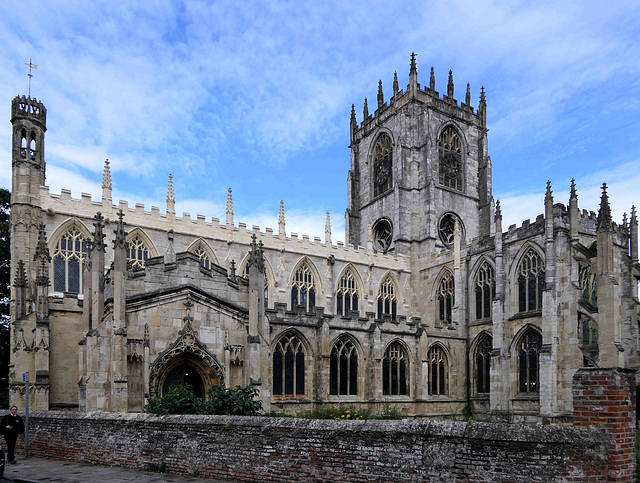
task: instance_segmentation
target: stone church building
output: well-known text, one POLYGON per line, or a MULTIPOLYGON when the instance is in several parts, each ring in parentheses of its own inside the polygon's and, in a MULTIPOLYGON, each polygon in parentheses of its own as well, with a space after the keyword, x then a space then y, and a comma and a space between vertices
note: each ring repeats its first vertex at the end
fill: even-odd
POLYGON ((530 420, 564 420, 572 414, 572 375, 582 366, 638 368, 638 300, 638 221, 635 209, 619 224, 612 221, 605 184, 598 212, 580 210, 575 184, 554 194, 549 183, 538 219, 504 229, 499 204, 492 196, 492 168, 488 150, 484 88, 477 108, 472 105, 468 83, 463 102, 455 99, 451 71, 445 95, 436 91, 433 68, 427 85, 421 87, 413 54, 406 91, 394 76, 392 96, 385 99, 380 81, 375 108, 370 114, 366 98, 361 119, 351 107, 346 243, 333 243, 328 212, 324 240, 285 232, 285 209, 281 203, 277 231, 235 222, 230 189, 225 220, 176 214, 171 175, 165 210, 122 201, 114 204, 109 163, 105 163, 101 199, 84 193, 76 200, 67 189, 53 195, 45 184, 46 106, 32 97, 14 97, 11 108, 12 135, 11 268, 12 292, 11 404, 24 400, 23 372, 30 372, 31 408, 119 411, 141 411, 147 399, 186 382, 203 398, 215 385, 255 385, 266 409, 293 413, 325 404, 352 404, 378 411, 388 402, 418 417, 449 415, 470 406, 477 411, 503 410, 530 420))

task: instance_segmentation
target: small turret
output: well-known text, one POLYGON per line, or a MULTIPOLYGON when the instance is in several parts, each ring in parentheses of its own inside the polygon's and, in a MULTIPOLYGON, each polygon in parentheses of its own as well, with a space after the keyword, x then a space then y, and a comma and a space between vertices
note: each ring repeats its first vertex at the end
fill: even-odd
POLYGON ((233 217, 234 215, 233 206, 232 191, 229 187, 228 192, 226 210, 226 225, 228 226, 232 226, 234 225, 234 221, 233 217))
POLYGON ((378 104, 378 110, 381 110, 384 104, 384 98, 382 85, 382 81, 380 79, 379 81, 377 98, 378 104))

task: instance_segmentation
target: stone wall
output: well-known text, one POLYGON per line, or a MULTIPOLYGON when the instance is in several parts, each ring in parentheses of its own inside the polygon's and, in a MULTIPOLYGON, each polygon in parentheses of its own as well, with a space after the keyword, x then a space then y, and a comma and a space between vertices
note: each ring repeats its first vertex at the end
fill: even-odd
POLYGON ((270 481, 464 481, 605 481, 607 477, 607 441, 603 433, 592 427, 529 426, 486 423, 471 423, 416 420, 386 421, 335 421, 256 417, 206 416, 156 416, 147 414, 50 412, 41 411, 30 414, 30 454, 34 456, 143 469, 151 463, 164 464, 169 472, 251 481, 258 478, 270 481))

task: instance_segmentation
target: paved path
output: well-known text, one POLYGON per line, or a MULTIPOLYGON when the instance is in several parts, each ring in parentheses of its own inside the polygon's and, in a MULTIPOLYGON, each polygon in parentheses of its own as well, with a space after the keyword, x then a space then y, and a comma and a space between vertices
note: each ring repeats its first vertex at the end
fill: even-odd
MULTIPOLYGON (((180 482, 201 483, 205 482, 224 483, 220 480, 213 480, 168 474, 139 471, 114 467, 97 466, 31 457, 27 459, 19 458, 16 465, 6 464, 3 482, 8 481, 29 483, 36 482, 56 482, 75 483, 98 482, 134 482, 139 483, 180 482)), ((232 480, 225 480, 228 483, 232 480)))

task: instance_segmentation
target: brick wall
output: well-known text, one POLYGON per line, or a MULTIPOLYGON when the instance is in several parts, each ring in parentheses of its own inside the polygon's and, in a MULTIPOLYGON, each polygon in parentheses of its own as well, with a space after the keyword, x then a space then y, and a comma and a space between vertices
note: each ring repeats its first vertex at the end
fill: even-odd
POLYGON ((592 427, 531 426, 420 420, 385 421, 332 421, 255 417, 209 416, 158 416, 128 413, 84 413, 43 411, 30 414, 30 454, 35 456, 144 469, 150 463, 165 464, 168 471, 246 481, 261 479, 267 481, 434 481, 606 481, 607 439, 601 432, 592 427))
POLYGON ((632 370, 616 368, 612 369, 584 368, 576 372, 573 379, 574 426, 592 426, 601 430, 607 437, 607 443, 608 482, 622 482, 635 481, 636 464, 635 455, 636 405, 636 371, 632 370))

